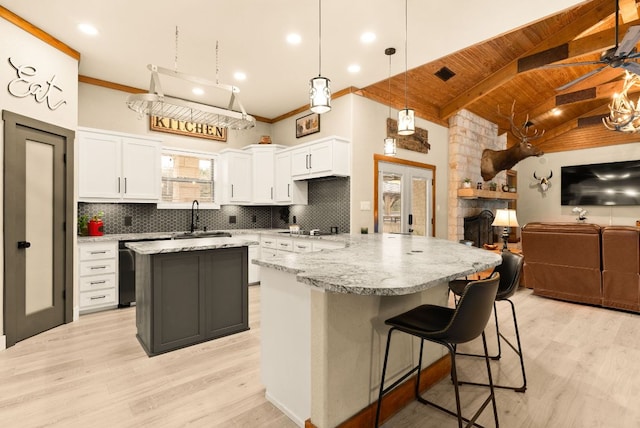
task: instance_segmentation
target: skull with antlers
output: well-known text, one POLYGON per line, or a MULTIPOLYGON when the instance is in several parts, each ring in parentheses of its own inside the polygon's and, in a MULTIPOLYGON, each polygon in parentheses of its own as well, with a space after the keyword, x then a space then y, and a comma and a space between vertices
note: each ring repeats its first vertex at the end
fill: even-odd
POLYGON ((551 183, 549 181, 552 177, 553 173, 551 170, 548 177, 542 177, 540 178, 536 176, 536 172, 534 170, 533 176, 537 181, 540 189, 543 193, 547 191, 548 190, 551 183))

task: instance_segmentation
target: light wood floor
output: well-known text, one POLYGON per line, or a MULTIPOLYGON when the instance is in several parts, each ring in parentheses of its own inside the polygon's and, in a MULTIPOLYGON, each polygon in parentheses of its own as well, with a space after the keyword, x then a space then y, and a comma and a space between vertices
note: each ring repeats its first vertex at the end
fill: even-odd
MULTIPOLYGON (((201 427, 286 428, 295 426, 265 399, 259 375, 259 287, 250 287, 250 331, 150 358, 142 350, 135 337, 135 310, 131 308, 82 316, 78 322, 60 327, 23 341, 0 353, 0 427, 201 427)), ((640 316, 629 313, 561 302, 533 296, 529 290, 520 290, 515 297, 522 337, 529 387, 525 394, 499 390, 497 396, 501 426, 510 428, 589 427, 640 427, 640 316)), ((456 427, 455 419, 414 402, 386 423, 384 427, 456 427)), ((502 361, 493 363, 494 375, 502 382, 517 381, 518 364, 514 354, 507 351, 502 361)), ((482 379, 483 361, 459 356, 460 378, 482 379)), ((430 399, 453 407, 453 391, 449 380, 444 380, 425 395, 430 399)), ((475 405, 485 391, 481 388, 466 386, 462 388, 463 403, 475 405)), ((504 329, 509 325, 508 306, 502 302, 498 308, 504 329)), ((494 426, 489 411, 480 420, 488 426, 494 426)), ((467 348, 477 348, 478 342, 467 348)))

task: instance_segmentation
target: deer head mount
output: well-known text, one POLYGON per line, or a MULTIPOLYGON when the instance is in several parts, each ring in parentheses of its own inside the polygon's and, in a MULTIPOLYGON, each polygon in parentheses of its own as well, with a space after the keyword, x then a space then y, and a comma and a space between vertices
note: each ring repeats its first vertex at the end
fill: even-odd
POLYGON ((538 185, 540 189, 543 193, 547 191, 549 188, 551 183, 549 181, 552 177, 553 173, 551 170, 548 177, 544 177, 540 178, 536 176, 536 172, 534 171, 533 175, 534 179, 538 182, 538 185))
POLYGON ((508 149, 498 151, 489 149, 485 149, 482 154, 481 163, 481 173, 483 180, 488 181, 495 177, 500 171, 510 169, 521 160, 531 156, 542 156, 544 153, 539 149, 531 144, 530 141, 544 136, 544 131, 539 133, 538 130, 529 131, 532 124, 527 116, 522 126, 516 126, 514 122, 515 110, 515 100, 512 107, 510 116, 501 115, 499 105, 498 110, 499 115, 509 120, 512 134, 519 139, 519 143, 508 149))

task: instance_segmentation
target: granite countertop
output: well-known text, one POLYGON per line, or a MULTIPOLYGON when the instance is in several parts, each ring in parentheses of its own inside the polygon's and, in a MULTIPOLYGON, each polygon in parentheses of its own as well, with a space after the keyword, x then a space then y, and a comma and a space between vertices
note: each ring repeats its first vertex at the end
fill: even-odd
POLYGON ((127 247, 133 250, 137 253, 147 255, 182 252, 205 250, 258 245, 259 242, 242 238, 216 237, 210 238, 200 238, 173 240, 147 241, 141 242, 132 242, 126 243, 127 247))
POLYGON ((308 253, 292 253, 267 259, 257 259, 252 262, 262 267, 276 269, 296 275, 297 281, 332 292, 365 295, 403 295, 422 291, 440 283, 494 267, 501 263, 501 256, 492 252, 446 240, 402 235, 371 234, 344 236, 348 246, 342 249, 308 253))

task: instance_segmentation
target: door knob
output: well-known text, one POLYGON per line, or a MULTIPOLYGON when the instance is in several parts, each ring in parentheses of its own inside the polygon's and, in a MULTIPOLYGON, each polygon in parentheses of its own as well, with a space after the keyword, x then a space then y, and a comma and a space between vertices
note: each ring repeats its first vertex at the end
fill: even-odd
POLYGON ((27 241, 18 241, 18 248, 21 249, 25 249, 30 247, 31 245, 31 243, 27 241))

